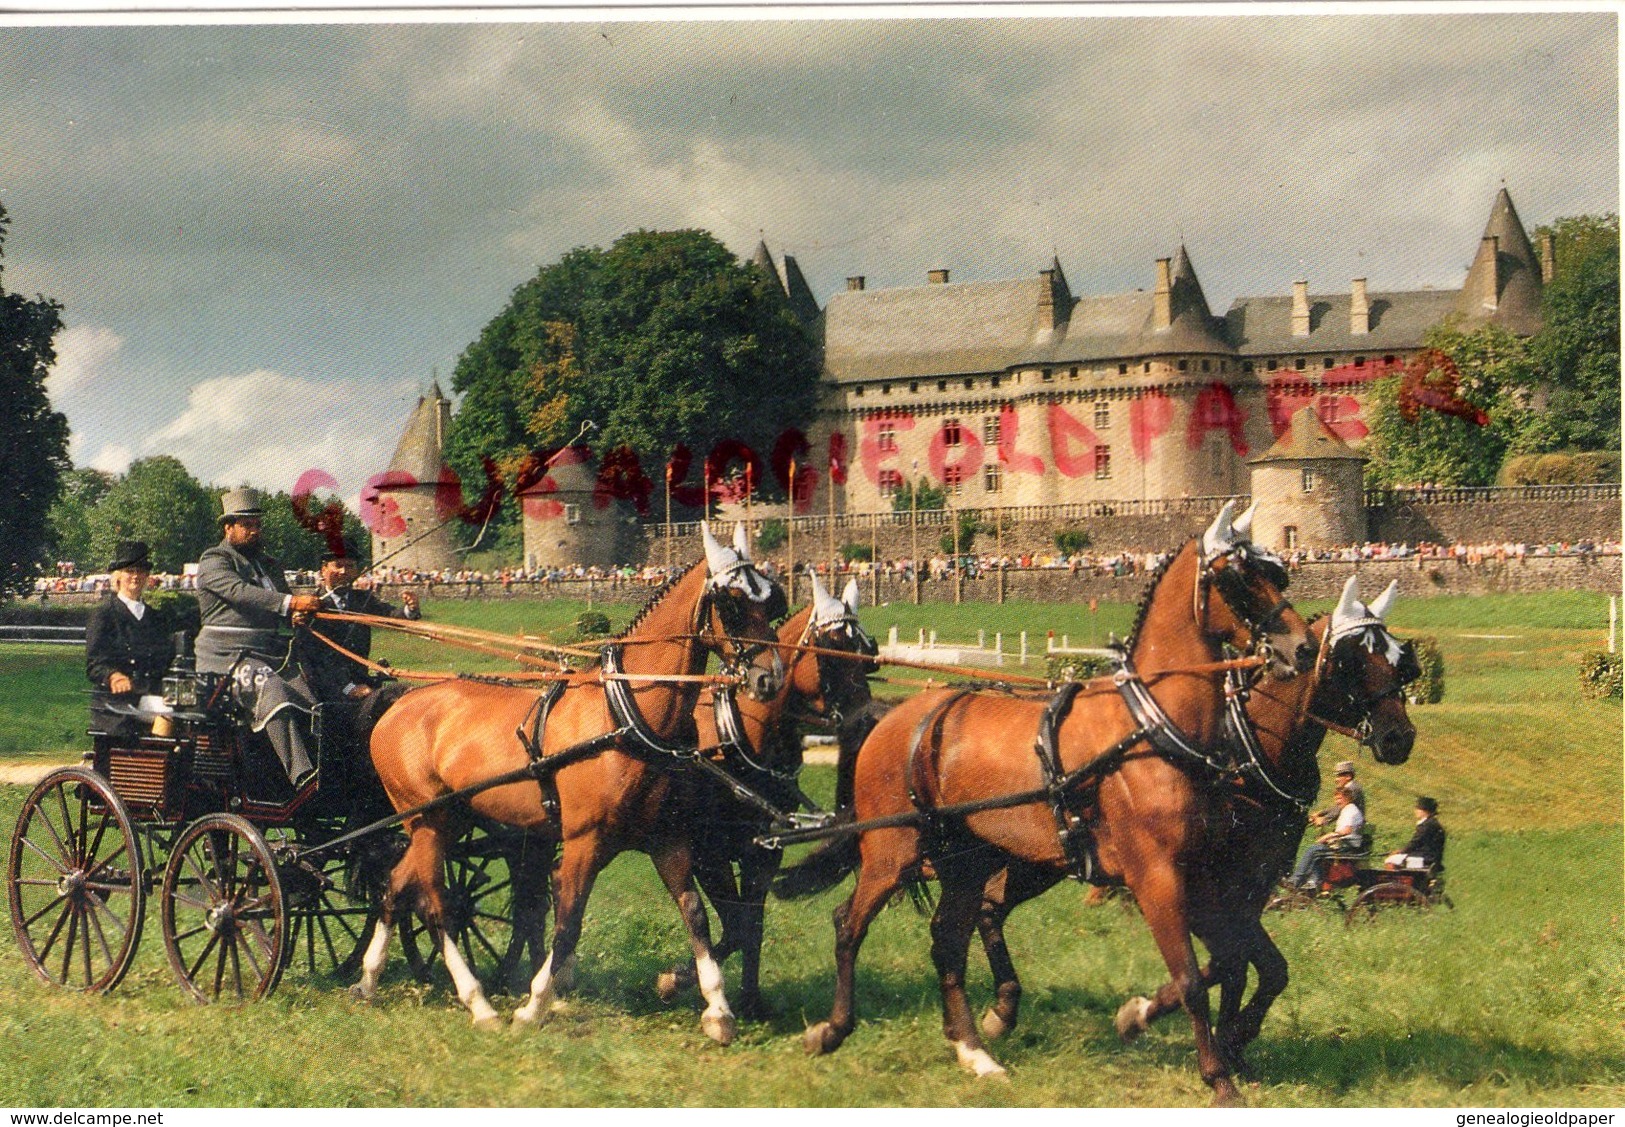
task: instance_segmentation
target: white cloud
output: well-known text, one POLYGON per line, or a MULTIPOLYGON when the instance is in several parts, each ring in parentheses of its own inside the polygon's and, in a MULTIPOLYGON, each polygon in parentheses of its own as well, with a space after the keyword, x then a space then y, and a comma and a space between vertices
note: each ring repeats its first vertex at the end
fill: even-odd
POLYGON ((123 338, 112 329, 94 325, 78 325, 63 329, 55 340, 57 359, 48 376, 46 384, 47 393, 55 403, 89 389, 99 376, 105 376, 123 347, 123 338))
POLYGON ((308 469, 322 469, 339 481, 339 491, 353 505, 368 476, 385 470, 411 405, 395 383, 326 383, 262 368, 245 374, 206 379, 191 387, 184 411, 142 440, 143 455, 170 454, 180 459, 200 481, 224 485, 248 483, 267 490, 290 490, 308 469))
POLYGON ((135 458, 129 447, 118 443, 107 443, 100 447, 97 453, 86 464, 90 468, 117 474, 123 474, 135 458))

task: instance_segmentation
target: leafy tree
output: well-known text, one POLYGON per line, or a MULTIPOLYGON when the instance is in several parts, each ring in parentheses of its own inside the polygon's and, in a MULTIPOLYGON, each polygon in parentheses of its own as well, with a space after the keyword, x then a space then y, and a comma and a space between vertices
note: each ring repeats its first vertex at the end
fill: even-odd
POLYGON ((1546 399, 1527 449, 1617 450, 1620 445, 1620 234, 1618 214, 1562 218, 1535 233, 1554 235, 1557 268, 1552 282, 1545 286, 1542 329, 1531 342, 1531 355, 1542 381, 1546 399))
POLYGON ((944 487, 934 486, 925 478, 921 478, 915 483, 903 482, 893 495, 892 504, 893 512, 929 511, 946 508, 946 491, 944 487), (916 492, 918 496, 917 505, 915 499, 916 492))
POLYGON ((50 510, 48 518, 51 536, 51 553, 57 561, 72 561, 80 574, 100 571, 109 560, 96 560, 91 551, 90 515, 116 481, 116 475, 92 468, 75 468, 63 476, 60 494, 50 510))
POLYGON ((1423 484, 1476 486, 1492 484, 1505 454, 1529 439, 1525 432, 1532 418, 1527 405, 1533 374, 1526 340, 1492 324, 1467 333, 1452 322, 1430 328, 1424 338, 1425 346, 1446 358, 1419 375, 1418 386, 1408 387, 1405 376, 1391 376, 1374 384, 1368 400, 1367 482, 1379 486, 1423 484))
MULTIPOLYGON (((39 295, 29 300, 0 287, 0 405, 0 483, 0 599, 30 589, 39 566, 45 561, 50 539, 49 511, 58 496, 62 476, 72 467, 67 455, 69 429, 65 416, 51 408, 44 384, 50 367, 55 362, 54 339, 61 328, 60 303, 39 295)), ((0 257, 10 218, 0 205, 0 257)))
POLYGON ((155 571, 179 573, 185 563, 198 560, 203 550, 220 539, 218 490, 212 490, 199 483, 178 459, 166 454, 133 462, 126 474, 110 487, 89 515, 90 552, 98 571, 111 558, 120 540, 135 539, 148 542, 155 571))
MULTIPOLYGON (((318 569, 327 544, 325 535, 300 520, 293 506, 291 494, 280 491, 265 496, 263 501, 262 538, 264 549, 286 569, 314 571, 318 569)), ((357 516, 345 509, 342 514, 343 535, 354 542, 363 564, 370 558, 370 536, 357 516)), ((313 502, 306 509, 306 521, 314 521, 324 506, 313 502)))

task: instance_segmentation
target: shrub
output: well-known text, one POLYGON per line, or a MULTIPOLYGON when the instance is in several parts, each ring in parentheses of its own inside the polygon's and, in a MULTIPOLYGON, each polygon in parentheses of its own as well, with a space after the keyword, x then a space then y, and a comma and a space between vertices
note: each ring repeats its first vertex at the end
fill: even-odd
POLYGON ((1584 484, 1620 481, 1621 455, 1615 451, 1585 451, 1518 455, 1505 459, 1497 476, 1497 483, 1503 485, 1541 485, 1584 484))
POLYGON ((1622 684, 1625 680, 1625 661, 1620 653, 1589 652, 1581 655, 1580 668, 1581 694, 1588 699, 1620 699, 1622 695, 1622 684))
POLYGON ((611 626, 609 618, 601 612, 588 610, 581 613, 575 620, 575 628, 578 635, 583 638, 605 636, 611 633, 611 626))
POLYGON ((1429 704, 1442 702, 1445 690, 1445 670, 1443 658, 1436 637, 1424 636, 1412 640, 1421 671, 1421 675, 1406 688, 1406 698, 1409 704, 1429 704))
POLYGON ((839 553, 842 559, 848 562, 872 562, 874 557, 873 549, 869 544, 854 543, 848 543, 840 546, 839 553))
POLYGON ((969 552, 978 533, 985 530, 979 519, 979 515, 974 511, 963 511, 958 514, 955 533, 944 534, 939 541, 939 545, 944 554, 957 555, 969 552))
POLYGON ((788 537, 787 525, 785 521, 777 518, 771 518, 763 521, 756 538, 756 545, 762 552, 773 552, 786 544, 788 537))
POLYGON ((1063 555, 1072 556, 1092 546, 1092 541, 1088 531, 1079 529, 1059 530, 1055 535, 1055 543, 1057 548, 1063 555))
POLYGON ((1066 681, 1082 681, 1110 674, 1116 669, 1114 663, 1106 657, 1082 654, 1052 654, 1046 660, 1046 678, 1055 683, 1066 681))

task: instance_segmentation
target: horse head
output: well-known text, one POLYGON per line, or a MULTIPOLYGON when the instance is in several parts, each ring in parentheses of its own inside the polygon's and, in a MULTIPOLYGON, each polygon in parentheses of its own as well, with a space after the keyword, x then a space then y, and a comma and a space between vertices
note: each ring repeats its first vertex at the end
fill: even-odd
POLYGON ((1256 503, 1238 518, 1233 517, 1234 503, 1228 501, 1200 539, 1201 564, 1197 582, 1197 614, 1209 636, 1266 658, 1271 674, 1281 680, 1312 669, 1318 648, 1305 620, 1282 594, 1290 579, 1284 562, 1272 553, 1251 543, 1250 534, 1256 503), (1209 598, 1209 592, 1217 592, 1218 598, 1209 598))
POLYGON ((1355 730, 1380 763, 1395 765, 1407 762, 1417 734, 1406 709, 1404 688, 1422 672, 1411 643, 1400 643, 1387 629, 1386 618, 1398 589, 1396 580, 1371 604, 1360 602, 1357 576, 1349 577, 1326 632, 1327 666, 1313 702, 1314 711, 1332 722, 1355 730))
POLYGON ((856 580, 849 582, 841 597, 830 595, 815 573, 810 575, 812 591, 811 612, 800 642, 821 651, 835 651, 853 656, 842 657, 830 652, 815 653, 812 663, 799 662, 791 677, 792 688, 811 706, 819 718, 836 726, 845 714, 864 707, 870 700, 868 677, 878 653, 878 644, 863 628, 857 614, 859 595, 856 580), (816 679, 803 673, 808 668, 816 679))
POLYGON ((732 548, 719 544, 706 524, 701 526, 708 574, 703 597, 696 609, 696 631, 702 643, 719 656, 726 670, 742 678, 747 694, 756 701, 772 700, 784 684, 784 667, 775 643, 779 640, 772 624, 788 611, 784 590, 757 569, 749 555, 748 540, 743 524, 737 526, 732 548))

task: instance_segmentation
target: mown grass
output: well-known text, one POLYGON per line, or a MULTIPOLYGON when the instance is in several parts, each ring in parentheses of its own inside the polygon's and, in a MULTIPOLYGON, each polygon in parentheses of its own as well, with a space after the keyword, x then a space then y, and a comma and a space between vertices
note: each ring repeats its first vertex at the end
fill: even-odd
MULTIPOLYGON (((1123 997, 1156 987, 1166 974, 1140 917, 1113 904, 1088 909, 1076 887, 1061 887, 1015 914, 1008 935, 1027 988, 1021 1027, 993 1051, 1011 1070, 1010 1083, 979 1083, 960 1073, 942 1036, 926 921, 905 905, 881 913, 858 969, 860 1025, 846 1046, 828 1059, 804 1056, 799 1032, 827 1012, 833 976, 829 915, 851 884, 803 903, 770 903, 764 981, 779 1014, 722 1050, 700 1034, 693 997, 666 1008, 651 992, 654 975, 685 952, 676 914, 643 857, 618 859, 601 880, 587 913, 578 995, 547 1028, 513 1037, 473 1031, 442 980, 422 987, 395 966, 375 1007, 352 1003, 339 984, 290 975, 271 1000, 242 1009, 191 1007, 169 978, 154 906, 135 971, 112 997, 79 997, 39 985, 12 944, 0 945, 0 1037, 29 1051, 0 1053, 0 1104, 59 1104, 64 1077, 95 1078, 77 1099, 116 1105, 1179 1106, 1205 1104, 1186 1019, 1177 1016, 1131 1047, 1119 1045, 1110 1022, 1123 997)), ((1354 929, 1322 910, 1272 917, 1270 927, 1292 964, 1293 980, 1250 1055, 1261 1079, 1243 1090, 1254 1106, 1616 1106, 1625 1102, 1625 962, 1620 705, 1581 700, 1574 661, 1606 636, 1605 599, 1560 595, 1402 601, 1393 618, 1398 634, 1436 634, 1448 662, 1445 702, 1411 711, 1421 733, 1411 763, 1395 768, 1360 762, 1383 846, 1405 835, 1415 793, 1437 795, 1450 833, 1449 890, 1457 908, 1423 915, 1393 909, 1354 929)), ((1087 607, 990 606, 870 608, 869 628, 934 626, 946 638, 1027 628, 1083 636, 1087 607)), ((0 716, 0 740, 38 724, 82 726, 76 655, 5 650, 6 673, 33 678, 0 716)), ((580 605, 446 601, 430 604, 431 618, 566 637, 580 605)), ((471 655, 379 635, 379 650, 403 665, 472 667, 471 655)), ((975 1006, 989 1000, 986 964, 973 950, 970 981, 975 1006)), ((11 822, 25 790, 0 786, 0 826, 11 822)), ((832 771, 810 767, 805 785, 827 800, 832 771)), ((1355 756, 1353 744, 1332 736, 1322 760, 1355 756)), ((606 608, 618 626, 632 608, 606 608)))

